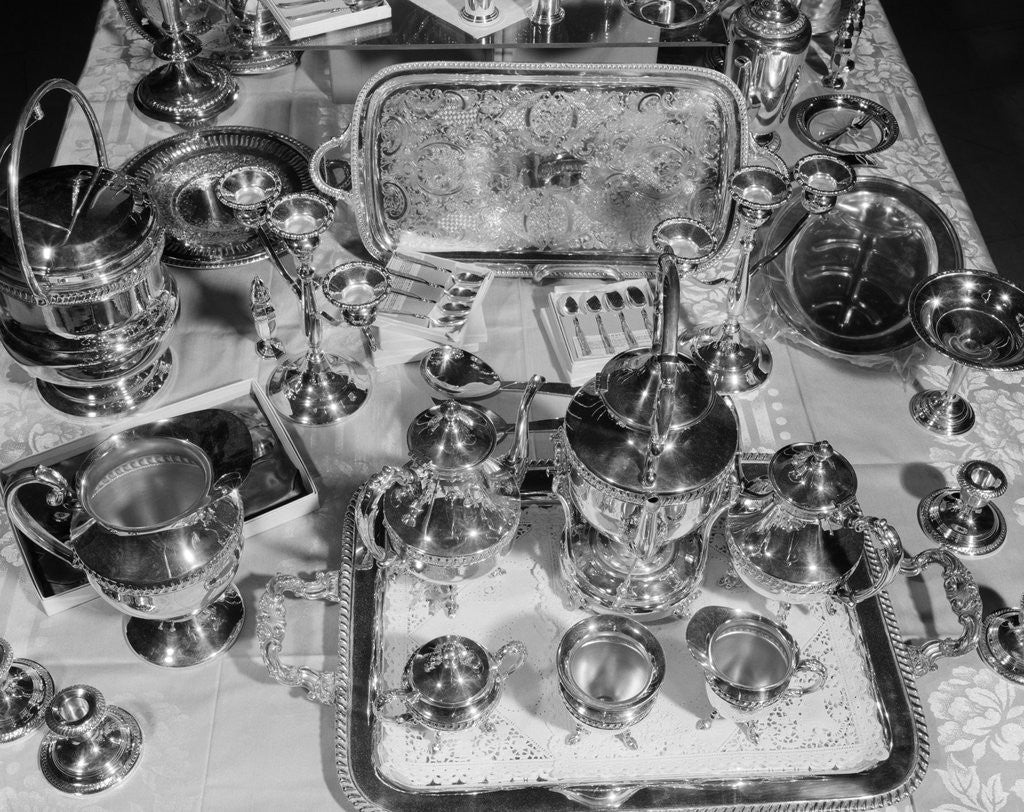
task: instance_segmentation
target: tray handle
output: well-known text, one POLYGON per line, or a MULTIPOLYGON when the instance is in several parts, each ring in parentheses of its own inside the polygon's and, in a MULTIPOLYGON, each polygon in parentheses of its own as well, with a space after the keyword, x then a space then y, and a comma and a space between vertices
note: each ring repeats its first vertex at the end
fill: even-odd
POLYGON ((358 206, 358 200, 355 194, 330 184, 324 172, 326 155, 332 148, 345 146, 349 139, 348 124, 345 130, 339 135, 330 138, 317 148, 310 160, 309 167, 309 172, 312 182, 319 191, 331 199, 341 202, 356 213, 358 206))
POLYGON ((978 642, 982 617, 982 604, 979 591, 973 575, 962 562, 949 552, 940 548, 930 548, 912 557, 905 558, 900 567, 900 573, 908 577, 918 576, 929 565, 935 563, 940 564, 943 570, 943 583, 947 599, 963 630, 959 638, 944 638, 928 639, 918 643, 907 643, 907 649, 915 676, 921 676, 937 669, 937 661, 944 657, 956 657, 974 649, 978 642))
POLYGON ((266 592, 260 597, 257 613, 257 636, 263 661, 271 677, 281 684, 291 687, 302 687, 306 692, 306 699, 328 705, 333 705, 337 680, 335 672, 325 672, 307 667, 296 667, 283 664, 280 659, 287 623, 284 598, 288 595, 307 600, 340 601, 340 570, 317 571, 308 579, 301 576, 279 573, 268 581, 266 592))

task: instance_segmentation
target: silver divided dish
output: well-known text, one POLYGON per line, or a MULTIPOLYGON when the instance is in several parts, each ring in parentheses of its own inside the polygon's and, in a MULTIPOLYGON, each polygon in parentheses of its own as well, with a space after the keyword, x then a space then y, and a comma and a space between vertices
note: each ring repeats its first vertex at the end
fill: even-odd
MULTIPOLYGON (((849 356, 891 352, 917 341, 908 313, 909 293, 919 281, 941 269, 962 267, 964 251, 951 223, 935 203, 911 187, 885 177, 865 177, 857 180, 849 193, 841 195, 834 211, 828 216, 810 223, 784 252, 766 268, 769 289, 780 314, 795 331, 819 347, 849 356)), ((804 211, 798 200, 793 199, 776 215, 766 234, 764 245, 773 246, 788 232, 804 211)))
POLYGON ((747 128, 742 97, 731 81, 711 70, 675 66, 434 63, 404 64, 378 72, 363 88, 355 104, 352 123, 353 192, 359 201, 359 232, 372 255, 382 259, 399 245, 448 257, 501 264, 505 273, 522 273, 529 264, 552 263, 574 267, 607 263, 623 266, 651 265, 655 256, 650 234, 654 225, 668 216, 686 216, 700 220, 723 242, 730 230, 729 176, 747 159, 747 128))
MULTIPOLYGON (((929 751, 926 726, 907 655, 888 597, 883 593, 860 604, 855 613, 873 673, 880 717, 888 731, 888 756, 873 766, 846 774, 762 776, 752 780, 719 779, 623 788, 621 810, 685 808, 767 810, 793 807, 803 810, 843 810, 866 809, 898 801, 914 790, 924 775, 929 751)), ((302 684, 320 701, 336 706, 335 760, 340 787, 355 809, 380 809, 410 812, 435 808, 440 801, 446 810, 552 810, 565 808, 566 800, 543 785, 503 790, 484 795, 444 789, 442 797, 400 791, 384 782, 373 766, 373 720, 370 708, 375 644, 368 619, 379 615, 381 595, 376 569, 359 565, 362 551, 356 549, 353 502, 343 527, 340 569, 306 583, 287 575, 279 588, 294 590, 297 597, 340 601, 339 658, 336 670, 313 679, 296 672, 292 684, 302 684)), ((261 603, 261 615, 280 598, 267 596, 261 603)), ((538 486, 537 500, 550 500, 538 486)), ((854 577, 865 580, 863 569, 854 577)), ((542 472, 533 470, 528 479, 542 472)))

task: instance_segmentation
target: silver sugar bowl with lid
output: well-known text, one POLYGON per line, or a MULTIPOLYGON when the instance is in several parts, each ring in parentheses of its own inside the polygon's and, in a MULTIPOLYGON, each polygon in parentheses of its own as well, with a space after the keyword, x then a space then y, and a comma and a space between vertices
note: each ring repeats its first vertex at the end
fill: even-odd
POLYGON ((522 642, 513 640, 503 645, 493 654, 471 639, 457 635, 447 635, 432 639, 414 651, 409 658, 404 669, 401 688, 387 690, 377 695, 373 704, 374 711, 382 720, 417 724, 433 733, 432 752, 438 749, 444 741, 439 734, 465 731, 478 724, 486 732, 492 731, 488 719, 501 697, 505 681, 526 662, 526 647, 522 642))
POLYGON ((169 336, 180 308, 173 280, 164 274, 160 261, 165 239, 147 196, 125 176, 109 168, 97 118, 79 88, 63 79, 48 80, 29 98, 11 140, 8 183, 3 195, 8 215, 0 218, 0 339, 12 358, 36 380, 39 392, 48 405, 76 417, 109 417, 134 410, 160 390, 170 372, 169 336), (91 128, 99 166, 66 165, 48 168, 24 178, 19 177, 22 147, 26 129, 40 115, 39 100, 52 90, 64 90, 81 105, 91 128))
POLYGON ((520 484, 525 470, 530 405, 544 379, 535 374, 526 387, 519 407, 511 451, 499 457, 495 454, 498 438, 497 429, 488 413, 476 406, 451 400, 444 401, 418 414, 406 434, 411 460, 402 468, 387 466, 368 481, 357 503, 356 524, 362 543, 381 567, 406 567, 414 576, 443 588, 448 614, 457 612, 455 588, 459 582, 487 575, 511 546, 521 515, 520 484))

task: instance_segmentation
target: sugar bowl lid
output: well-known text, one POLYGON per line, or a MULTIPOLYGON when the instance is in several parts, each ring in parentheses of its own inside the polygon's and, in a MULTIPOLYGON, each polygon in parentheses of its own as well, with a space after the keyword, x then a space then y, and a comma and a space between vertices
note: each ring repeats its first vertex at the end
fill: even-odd
MULTIPOLYGON (((93 276, 108 274, 135 252, 156 229, 155 212, 144 192, 134 187, 124 175, 103 167, 64 165, 40 171, 22 180, 18 189, 21 227, 28 261, 36 274, 46 276, 51 285, 68 290, 87 288, 97 284, 93 276)), ((25 285, 8 216, 0 218, 0 272, 16 284, 25 285)), ((2 193, 6 202, 7 190, 2 193)))
POLYGON ((446 635, 429 641, 414 652, 407 664, 405 673, 408 684, 418 695, 422 703, 434 708, 450 710, 464 708, 478 703, 489 691, 493 685, 493 676, 487 651, 473 640, 459 635, 446 635))
POLYGON ((484 412, 477 407, 449 399, 420 413, 409 427, 407 434, 407 442, 413 461, 444 471, 453 471, 472 468, 488 458, 494 449, 497 441, 497 435, 494 425, 484 412))
POLYGON ((812 443, 797 443, 781 448, 769 462, 768 478, 780 498, 798 510, 819 514, 828 514, 850 502, 856 496, 857 480, 855 471, 846 458, 836 452, 827 441, 812 443))

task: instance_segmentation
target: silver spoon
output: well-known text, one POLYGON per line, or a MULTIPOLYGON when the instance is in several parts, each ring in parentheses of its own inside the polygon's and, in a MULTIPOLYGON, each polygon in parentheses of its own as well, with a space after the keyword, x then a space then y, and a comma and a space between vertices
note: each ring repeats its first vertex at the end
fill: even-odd
POLYGON ((593 353, 579 322, 578 317, 579 307, 576 299, 572 296, 565 296, 560 303, 560 308, 563 313, 572 317, 576 339, 580 346, 581 351, 584 356, 588 356, 593 353))
POLYGON ((636 308, 640 308, 643 321, 646 331, 653 337, 653 330, 646 307, 648 303, 647 298, 643 290, 636 286, 629 286, 627 289, 627 296, 632 306, 636 308))
MULTIPOLYGON (((421 359, 419 369, 424 380, 433 390, 453 398, 466 400, 487 397, 501 391, 522 391, 529 383, 521 381, 503 382, 489 364, 471 352, 457 347, 440 346, 431 350, 421 359)), ((546 382, 540 389, 549 394, 573 396, 578 388, 559 382, 546 382)))
POLYGON ((624 315, 625 303, 622 295, 619 290, 612 290, 605 293, 605 301, 609 309, 618 314, 621 328, 629 347, 636 347, 638 343, 627 323, 624 315))
POLYGON ((601 317, 601 313, 603 309, 600 297, 596 294, 588 297, 585 302, 586 309, 592 313, 595 317, 600 336, 607 353, 613 354, 615 349, 605 328, 601 317))
POLYGON ((420 319, 426 321, 430 327, 437 327, 446 328, 463 326, 467 320, 467 313, 459 313, 447 314, 434 319, 426 315, 394 310, 379 308, 377 312, 382 314, 400 317, 408 317, 420 319))

